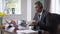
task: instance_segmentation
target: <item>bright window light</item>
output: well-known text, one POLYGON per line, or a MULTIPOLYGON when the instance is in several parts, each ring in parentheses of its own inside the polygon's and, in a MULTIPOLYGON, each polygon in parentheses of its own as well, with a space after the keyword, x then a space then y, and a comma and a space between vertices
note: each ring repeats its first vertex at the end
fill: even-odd
POLYGON ((60 12, 59 7, 59 0, 51 0, 50 12, 53 13, 55 13, 60 14, 60 13, 59 10, 60 12))
POLYGON ((51 13, 55 13, 56 11, 55 12, 56 8, 56 2, 55 4, 56 1, 55 0, 51 0, 51 4, 50 9, 51 13))
POLYGON ((15 14, 21 14, 21 0, 19 0, 17 4, 16 5, 15 14))
POLYGON ((4 12, 8 14, 21 14, 21 0, 11 0, 13 1, 9 0, 4 0, 6 1, 2 0, 5 2, 3 2, 4 6, 3 4, 4 8, 4 12))
POLYGON ((0 0, 0 11, 1 13, 3 11, 2 6, 3 8, 2 1, 3 0, 0 0))

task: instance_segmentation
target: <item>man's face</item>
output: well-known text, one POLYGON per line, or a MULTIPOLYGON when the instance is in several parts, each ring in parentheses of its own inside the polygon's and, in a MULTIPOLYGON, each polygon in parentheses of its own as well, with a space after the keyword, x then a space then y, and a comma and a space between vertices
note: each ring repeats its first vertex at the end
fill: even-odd
POLYGON ((36 4, 37 5, 34 5, 36 12, 38 13, 42 11, 42 7, 41 9, 40 6, 36 4))

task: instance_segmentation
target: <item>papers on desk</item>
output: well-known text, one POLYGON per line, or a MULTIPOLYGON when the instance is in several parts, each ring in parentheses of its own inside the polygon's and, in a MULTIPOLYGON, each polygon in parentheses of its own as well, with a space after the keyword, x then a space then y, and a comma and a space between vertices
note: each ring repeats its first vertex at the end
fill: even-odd
POLYGON ((10 27, 12 28, 6 28, 5 30, 9 32, 14 32, 15 27, 10 27))
POLYGON ((10 32, 14 32, 15 26, 14 28, 13 24, 10 24, 10 25, 7 23, 6 22, 5 29, 6 31, 10 32), (9 28, 7 27, 12 26, 9 28))
POLYGON ((39 31, 29 30, 17 30, 17 32, 16 30, 17 34, 21 34, 26 33, 26 34, 33 33, 37 33, 39 31))

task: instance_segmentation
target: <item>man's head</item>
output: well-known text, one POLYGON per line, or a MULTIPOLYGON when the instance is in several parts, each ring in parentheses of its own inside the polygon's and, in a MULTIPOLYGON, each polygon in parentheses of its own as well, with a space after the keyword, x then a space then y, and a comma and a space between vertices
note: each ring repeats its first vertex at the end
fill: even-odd
POLYGON ((43 6, 41 2, 39 1, 37 1, 34 6, 36 11, 37 12, 41 12, 43 8, 43 6))

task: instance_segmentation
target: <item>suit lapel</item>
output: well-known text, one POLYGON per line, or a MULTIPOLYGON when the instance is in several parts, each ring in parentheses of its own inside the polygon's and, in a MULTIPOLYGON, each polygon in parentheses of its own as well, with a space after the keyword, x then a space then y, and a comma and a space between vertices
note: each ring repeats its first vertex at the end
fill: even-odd
POLYGON ((44 19, 48 13, 49 12, 43 11, 41 19, 41 21, 42 23, 44 19))

